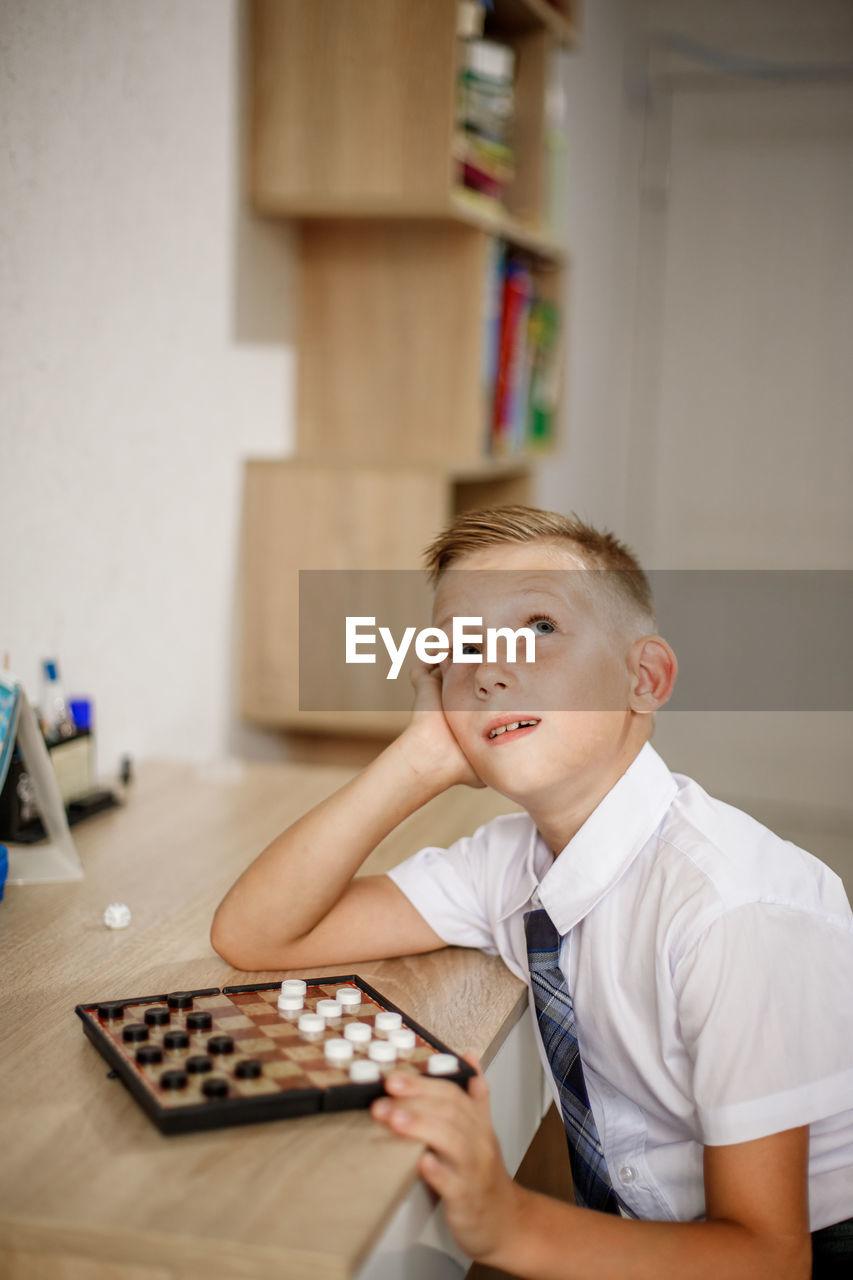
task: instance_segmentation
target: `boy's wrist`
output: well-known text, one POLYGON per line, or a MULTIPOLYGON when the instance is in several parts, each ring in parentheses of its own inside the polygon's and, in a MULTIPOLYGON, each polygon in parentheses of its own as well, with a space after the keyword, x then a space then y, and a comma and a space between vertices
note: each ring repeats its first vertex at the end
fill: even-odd
POLYGON ((491 1248, 476 1257, 476 1261, 483 1265, 503 1270, 511 1270, 514 1260, 525 1255, 524 1237, 531 1224, 531 1211, 534 1207, 535 1195, 510 1178, 506 1196, 501 1205, 496 1236, 491 1248))
POLYGON ((424 742, 417 728, 410 724, 388 749, 394 752, 406 771, 413 787, 424 795, 424 802, 435 797, 463 780, 454 766, 454 759, 448 752, 432 748, 424 742))

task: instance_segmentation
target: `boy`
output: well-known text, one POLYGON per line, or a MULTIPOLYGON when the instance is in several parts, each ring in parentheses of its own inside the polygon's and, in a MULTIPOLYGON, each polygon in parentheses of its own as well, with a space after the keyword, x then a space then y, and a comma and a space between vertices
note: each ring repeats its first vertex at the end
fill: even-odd
POLYGON ((521 1277, 793 1279, 810 1275, 815 1229, 815 1276, 851 1275, 853 1190, 853 919, 839 880, 820 863, 668 770, 649 744, 654 713, 671 696, 676 657, 656 630, 647 580, 632 555, 610 535, 552 513, 507 506, 461 516, 426 552, 436 589, 434 623, 449 632, 452 617, 482 617, 483 627, 531 628, 537 637, 532 664, 468 647, 467 662, 447 660, 415 673, 416 707, 409 727, 365 771, 277 838, 244 873, 216 912, 211 940, 223 957, 243 969, 293 968, 423 952, 453 943, 497 951, 515 973, 529 981, 547 1065, 566 1124, 577 1197, 584 1208, 562 1204, 517 1187, 504 1169, 489 1117, 487 1085, 479 1073, 467 1093, 446 1082, 391 1076, 372 1114, 396 1132, 426 1144, 420 1174, 442 1198, 450 1228, 468 1255, 521 1277), (377 843, 421 804, 457 783, 491 786, 526 810, 497 820, 445 851, 426 848, 385 876, 352 878, 377 843))

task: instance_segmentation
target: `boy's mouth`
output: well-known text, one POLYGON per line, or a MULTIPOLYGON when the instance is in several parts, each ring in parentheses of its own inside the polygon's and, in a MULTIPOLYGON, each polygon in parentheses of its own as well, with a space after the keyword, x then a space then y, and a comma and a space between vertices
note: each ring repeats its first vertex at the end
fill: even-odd
POLYGON ((523 733, 529 732, 540 723, 539 719, 532 717, 519 717, 515 719, 505 717, 492 723, 486 731, 484 736, 489 740, 504 740, 517 737, 523 733))

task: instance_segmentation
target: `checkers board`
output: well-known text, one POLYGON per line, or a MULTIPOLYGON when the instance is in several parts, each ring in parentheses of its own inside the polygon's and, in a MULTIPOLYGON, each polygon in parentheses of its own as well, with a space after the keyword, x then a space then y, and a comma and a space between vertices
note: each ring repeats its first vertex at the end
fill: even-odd
POLYGON ((325 1019, 322 1035, 307 1038, 298 1028, 297 1014, 279 1012, 280 982, 239 985, 76 1005, 85 1033, 161 1132, 173 1134, 327 1111, 364 1108, 384 1092, 383 1076, 395 1071, 431 1074, 430 1060, 442 1054, 443 1077, 464 1086, 474 1070, 357 975, 305 979, 304 1012, 315 1012, 320 1001, 333 999, 341 986, 359 989, 360 1003, 344 1005, 339 1018, 325 1019), (399 1014, 402 1026, 414 1033, 414 1045, 401 1049, 395 1061, 377 1063, 378 1079, 362 1083, 349 1078, 355 1063, 370 1061, 370 1044, 395 1038, 377 1028, 376 1015, 399 1014), (348 1025, 357 1022, 369 1028, 353 1046, 350 1065, 327 1061, 326 1041, 346 1038, 348 1025))

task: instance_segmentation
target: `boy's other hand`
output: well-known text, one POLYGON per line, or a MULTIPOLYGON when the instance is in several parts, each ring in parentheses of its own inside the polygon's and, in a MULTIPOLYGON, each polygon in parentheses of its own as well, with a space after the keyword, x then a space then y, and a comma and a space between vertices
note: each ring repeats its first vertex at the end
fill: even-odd
POLYGON ((386 1082, 387 1095, 372 1104, 372 1116, 397 1134, 425 1143, 428 1148, 418 1166, 424 1181, 442 1198, 447 1223, 458 1244, 472 1258, 485 1259, 498 1248, 505 1234, 514 1230, 519 1189, 505 1168, 490 1116, 488 1087, 476 1056, 467 1053, 464 1058, 478 1072, 469 1082, 467 1093, 454 1083, 420 1076, 391 1075, 386 1082))
POLYGON ((418 662, 412 671, 411 677, 415 690, 415 700, 411 721, 396 743, 412 769, 419 777, 427 774, 440 781, 444 789, 459 784, 480 788, 486 786, 476 774, 453 734, 444 714, 441 698, 441 671, 439 666, 418 662))

